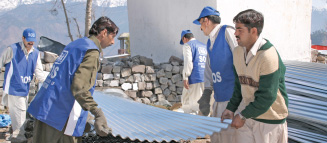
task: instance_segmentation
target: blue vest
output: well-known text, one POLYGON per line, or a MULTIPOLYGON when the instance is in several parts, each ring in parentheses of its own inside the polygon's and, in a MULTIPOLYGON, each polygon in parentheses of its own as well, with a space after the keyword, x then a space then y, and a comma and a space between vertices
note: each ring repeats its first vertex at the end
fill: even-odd
MULTIPOLYGON (((60 131, 62 131, 67 121, 67 125, 65 129, 64 134, 77 137, 82 136, 85 127, 88 111, 83 110, 72 94, 71 89, 71 84, 74 78, 74 74, 81 63, 87 50, 92 49, 98 49, 94 42, 89 39, 85 37, 72 42, 64 48, 61 54, 56 60, 47 78, 44 82, 42 86, 28 108, 28 112, 34 116, 37 119, 60 131)), ((95 85, 90 90, 92 95, 94 90, 95 85)))
POLYGON ((192 54, 192 58, 193 66, 192 72, 188 79, 189 80, 189 84, 193 84, 197 83, 204 82, 204 73, 206 60, 207 52, 206 48, 204 44, 197 40, 193 40, 186 43, 191 47, 192 54))
POLYGON ((232 96, 234 88, 234 83, 235 77, 233 67, 233 56, 229 46, 225 38, 225 33, 227 25, 223 25, 225 26, 222 26, 214 43, 212 50, 209 50, 211 44, 209 39, 207 45, 207 50, 210 57, 210 64, 212 72, 213 84, 215 101, 217 102, 221 102, 228 101, 232 96))
POLYGON ((34 48, 33 52, 30 53, 27 59, 19 43, 15 43, 10 46, 12 49, 13 57, 11 61, 5 65, 5 70, 3 88, 4 86, 4 92, 10 95, 19 96, 27 96, 29 92, 30 84, 31 80, 33 79, 33 75, 36 67, 38 55, 39 55, 39 51, 35 48, 34 48))

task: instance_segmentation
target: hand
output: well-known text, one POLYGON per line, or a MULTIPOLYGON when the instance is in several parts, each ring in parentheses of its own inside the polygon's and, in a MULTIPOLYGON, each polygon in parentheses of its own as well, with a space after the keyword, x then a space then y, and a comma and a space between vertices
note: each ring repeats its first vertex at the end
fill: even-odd
POLYGON ((236 129, 240 128, 244 126, 246 120, 242 120, 239 115, 238 113, 233 119, 232 122, 231 127, 235 127, 236 129))
POLYGON ((208 115, 210 112, 210 101, 212 92, 213 91, 209 89, 205 89, 201 97, 197 102, 198 104, 199 102, 199 108, 201 112, 204 116, 208 116, 208 115))
POLYGON ((227 109, 226 108, 222 114, 221 118, 221 122, 223 122, 224 119, 233 119, 234 117, 234 112, 231 111, 227 109))
POLYGON ((187 89, 189 89, 189 84, 188 80, 183 80, 184 84, 184 87, 187 89))
POLYGON ((105 117, 103 112, 102 112, 101 108, 97 108, 95 109, 94 109, 90 112, 94 115, 95 119, 94 125, 96 133, 101 136, 107 136, 110 132, 111 134, 112 129, 107 126, 107 122, 106 117, 105 117))

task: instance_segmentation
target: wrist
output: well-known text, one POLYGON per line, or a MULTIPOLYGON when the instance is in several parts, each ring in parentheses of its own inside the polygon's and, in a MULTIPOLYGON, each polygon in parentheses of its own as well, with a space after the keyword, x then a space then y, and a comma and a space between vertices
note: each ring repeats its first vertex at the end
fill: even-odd
POLYGON ((237 114, 239 115, 241 119, 245 121, 246 119, 241 113, 237 114))

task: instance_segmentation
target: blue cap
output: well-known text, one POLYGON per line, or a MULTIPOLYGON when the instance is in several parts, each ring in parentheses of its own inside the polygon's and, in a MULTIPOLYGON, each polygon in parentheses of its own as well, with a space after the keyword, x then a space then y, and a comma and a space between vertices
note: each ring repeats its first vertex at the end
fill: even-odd
POLYGON ((183 30, 181 34, 181 38, 180 43, 182 46, 184 44, 182 40, 182 38, 183 38, 185 34, 192 33, 190 30, 183 30))
POLYGON ((34 30, 29 28, 28 28, 24 30, 23 35, 25 38, 27 42, 33 41, 36 42, 36 34, 34 30))
POLYGON ((206 7, 202 9, 204 10, 202 10, 200 15, 199 18, 198 18, 192 22, 195 24, 200 25, 200 24, 199 20, 204 17, 211 15, 215 15, 220 16, 220 13, 215 9, 209 6, 206 7))

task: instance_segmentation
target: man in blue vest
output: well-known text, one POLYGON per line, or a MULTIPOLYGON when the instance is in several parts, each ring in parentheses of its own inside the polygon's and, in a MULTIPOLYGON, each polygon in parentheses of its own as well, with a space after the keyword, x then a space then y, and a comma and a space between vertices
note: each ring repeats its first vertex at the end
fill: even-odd
POLYGON ((33 74, 35 74, 37 79, 42 82, 46 79, 47 73, 43 71, 42 63, 41 63, 39 51, 35 48, 33 46, 36 41, 36 32, 32 29, 29 28, 24 30, 22 38, 22 42, 15 43, 11 45, 6 49, 3 52, 0 59, 0 67, 5 66, 4 82, 3 86, 4 91, 2 99, 2 105, 9 107, 9 114, 11 118, 12 124, 13 133, 9 139, 13 142, 21 142, 26 141, 24 134, 24 130, 23 125, 26 119, 26 113, 29 91, 30 87, 30 83, 33 78, 33 74))
POLYGON ((206 45, 195 39, 194 36, 190 30, 183 30, 181 34, 181 37, 180 44, 183 45, 184 66, 183 73, 182 72, 183 76, 184 87, 181 99, 182 107, 184 111, 184 113, 199 114, 199 105, 197 102, 200 98, 203 92, 204 88, 204 73, 206 57, 207 56, 206 45))
MULTIPOLYGON (((235 78, 234 74, 233 63, 233 58, 232 53, 237 44, 235 36, 233 36, 235 30, 232 26, 224 25, 220 25, 221 18, 220 17, 220 13, 215 9, 211 7, 207 6, 202 10, 200 15, 197 19, 193 21, 194 24, 201 25, 201 29, 205 35, 209 37, 207 44, 207 49, 208 53, 206 62, 206 66, 204 75, 205 79, 205 89, 203 94, 201 98, 198 102, 200 105, 200 109, 203 114, 208 114, 210 110, 210 106, 209 103, 212 92, 214 89, 214 97, 215 101, 212 107, 212 112, 211 116, 216 117, 221 117, 222 113, 226 108, 228 102, 233 94, 235 78)), ((211 142, 224 142, 233 143, 234 141, 233 134, 234 136, 234 129, 228 128, 227 130, 223 130, 219 133, 214 133, 211 137, 211 142)))
POLYGON ((118 32, 119 28, 107 17, 101 17, 97 20, 96 20, 89 31, 90 36, 78 39, 67 45, 59 57, 57 58, 49 75, 43 84, 41 88, 28 108, 28 112, 36 118, 34 125, 33 138, 33 143, 74 143, 80 141, 84 131, 89 110, 94 115, 95 119, 94 126, 97 134, 101 136, 106 136, 112 131, 107 125, 107 121, 101 109, 97 107, 97 105, 92 96, 94 89, 98 70, 100 65, 99 56, 103 49, 113 44, 114 44, 114 38, 118 32))

